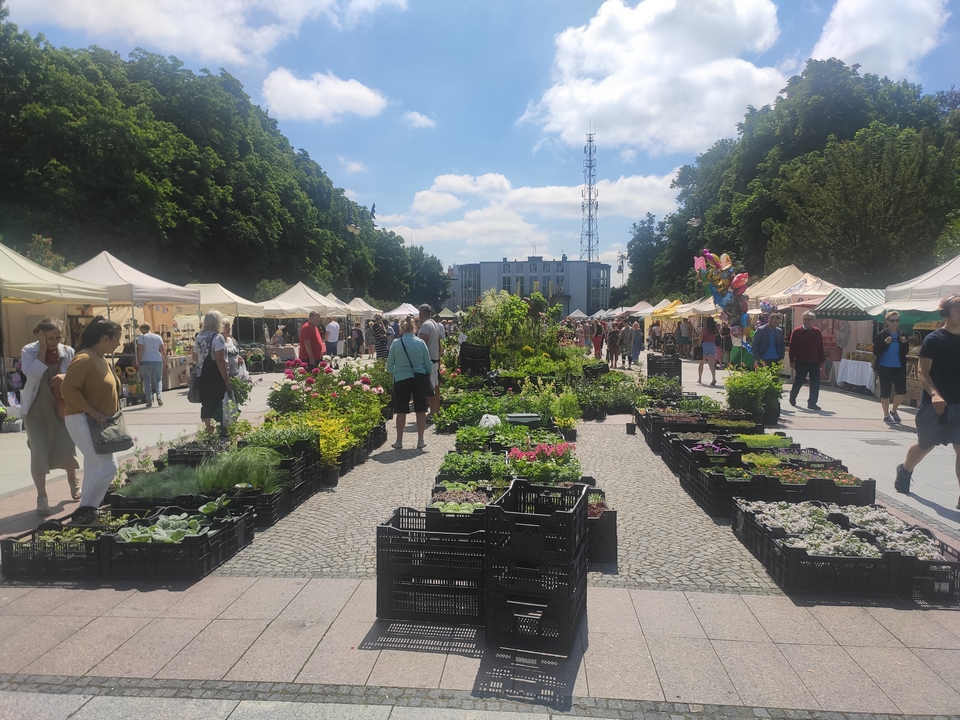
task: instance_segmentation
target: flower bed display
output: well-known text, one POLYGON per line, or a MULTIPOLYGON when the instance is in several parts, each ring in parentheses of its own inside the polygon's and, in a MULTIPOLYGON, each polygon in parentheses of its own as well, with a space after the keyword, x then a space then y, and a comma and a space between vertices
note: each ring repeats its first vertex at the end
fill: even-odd
POLYGON ((908 525, 890 514, 882 506, 846 507, 824 503, 790 503, 738 502, 734 509, 733 531, 785 591, 796 592, 897 595, 940 601, 955 598, 960 577, 960 553, 936 539, 929 530, 908 525))

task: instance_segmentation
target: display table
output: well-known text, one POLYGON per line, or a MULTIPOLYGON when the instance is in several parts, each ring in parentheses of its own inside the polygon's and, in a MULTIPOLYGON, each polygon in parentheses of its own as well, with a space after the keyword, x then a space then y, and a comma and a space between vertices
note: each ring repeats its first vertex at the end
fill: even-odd
POLYGON ((163 390, 168 390, 183 387, 188 387, 190 378, 190 369, 194 364, 190 356, 168 356, 164 365, 162 383, 163 390))
POLYGON ((843 359, 839 363, 836 372, 836 382, 838 385, 846 383, 847 384, 865 387, 873 393, 875 385, 875 373, 870 362, 843 359))
POLYGON ((280 360, 289 360, 297 358, 299 353, 299 349, 298 345, 286 345, 284 346, 269 346, 265 348, 264 352, 268 355, 280 360))

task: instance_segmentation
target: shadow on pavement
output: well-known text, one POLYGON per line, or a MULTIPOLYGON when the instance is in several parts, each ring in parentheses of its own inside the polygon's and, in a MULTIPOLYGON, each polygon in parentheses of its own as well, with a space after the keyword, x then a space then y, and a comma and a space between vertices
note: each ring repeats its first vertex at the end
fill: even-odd
POLYGON ((948 508, 920 496, 913 492, 909 494, 914 500, 936 512, 939 516, 952 521, 960 522, 960 511, 955 508, 948 508))

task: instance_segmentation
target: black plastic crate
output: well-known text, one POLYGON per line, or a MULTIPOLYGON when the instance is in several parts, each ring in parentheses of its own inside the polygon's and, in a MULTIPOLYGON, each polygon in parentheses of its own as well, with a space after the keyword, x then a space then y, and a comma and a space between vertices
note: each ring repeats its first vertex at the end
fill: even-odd
POLYGON ((680 478, 681 485, 702 508, 712 517, 728 517, 732 514, 734 497, 739 497, 751 500, 763 500, 768 479, 757 474, 747 481, 736 481, 727 479, 720 470, 687 467, 687 472, 682 471, 680 478))
POLYGON ((381 619, 432 622, 441 622, 449 624, 482 625, 484 616, 483 609, 483 578, 447 578, 389 573, 377 574, 377 617, 381 619))
POLYGON ((887 552, 878 558, 809 555, 805 549, 785 546, 781 540, 771 540, 772 550, 770 573, 779 586, 787 593, 805 593, 859 595, 897 595, 901 593, 907 567, 900 553, 887 552))
POLYGON ((617 510, 606 510, 599 517, 587 517, 587 526, 588 544, 587 559, 589 563, 618 563, 618 555, 617 510))
POLYGON ((208 458, 213 457, 218 453, 212 450, 181 450, 170 448, 167 452, 167 465, 185 465, 191 467, 198 467, 202 462, 208 458))
POLYGON ((515 559, 571 562, 586 540, 586 511, 588 486, 579 484, 567 488, 532 485, 524 480, 514 480, 508 490, 486 510, 487 553, 515 559))
MULTIPOLYGON (((941 554, 945 557, 945 561, 921 560, 911 556, 903 556, 905 569, 904 578, 909 583, 902 594, 906 597, 938 603, 955 601, 960 595, 960 551, 937 540, 941 554)), ((932 535, 927 529, 926 533, 932 535)))
POLYGON ((36 537, 45 531, 63 529, 59 522, 44 522, 37 529, 12 537, 0 539, 0 569, 6 579, 22 579, 77 580, 96 578, 99 574, 101 547, 99 539, 65 543, 37 542, 36 537))
POLYGON ((441 512, 438 508, 428 507, 424 510, 426 514, 426 527, 427 531, 462 533, 471 533, 486 530, 485 508, 479 508, 470 513, 459 513, 441 512))
POLYGON ((488 591, 485 602, 485 629, 486 643, 491 646, 568 657, 574 652, 586 607, 587 584, 585 575, 568 597, 559 595, 551 597, 510 594, 488 591))
POLYGON ((520 560, 493 555, 488 555, 486 559, 485 576, 487 593, 501 593, 507 595, 526 595, 549 598, 556 596, 572 599, 574 593, 581 583, 586 578, 588 547, 585 543, 572 561, 550 561, 520 560))
POLYGON ((479 624, 482 620, 484 577, 484 530, 463 533, 438 531, 428 528, 427 512, 401 506, 389 520, 377 527, 377 616, 382 619, 399 619, 479 624))
POLYGON ((391 518, 377 527, 377 574, 385 573, 428 576, 447 578, 482 578, 485 543, 483 530, 463 533, 438 531, 428 528, 427 512, 400 506, 391 518))
POLYGON ((259 528, 264 528, 272 526, 291 512, 291 496, 288 488, 280 488, 274 492, 267 494, 257 491, 252 497, 252 505, 255 516, 255 525, 259 528))
POLYGON ((116 493, 108 492, 105 497, 103 503, 110 508, 121 513, 128 512, 132 509, 139 509, 156 510, 163 507, 171 506, 196 508, 212 499, 217 498, 204 495, 187 495, 164 498, 129 498, 116 493))
POLYGON ((101 536, 100 571, 101 576, 116 579, 139 579, 198 580, 209 574, 226 559, 226 544, 233 528, 215 519, 209 531, 203 535, 186 537, 178 543, 160 543, 146 542, 130 543, 121 541, 114 535, 101 536))

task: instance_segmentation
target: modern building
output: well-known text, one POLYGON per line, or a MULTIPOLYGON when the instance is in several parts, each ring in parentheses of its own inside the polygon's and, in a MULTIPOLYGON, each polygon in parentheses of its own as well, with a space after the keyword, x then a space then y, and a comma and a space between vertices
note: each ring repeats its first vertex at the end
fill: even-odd
POLYGON ((476 303, 481 294, 491 289, 502 290, 525 297, 539 291, 552 304, 561 304, 566 315, 577 308, 588 314, 609 307, 611 272, 611 266, 605 263, 571 260, 564 255, 558 260, 546 260, 541 256, 530 256, 524 261, 503 259, 499 262, 491 261, 450 266, 448 273, 451 279, 450 296, 444 305, 454 311, 464 309, 476 303))

